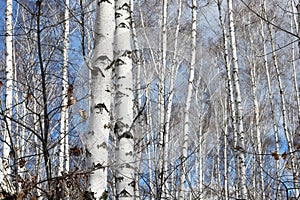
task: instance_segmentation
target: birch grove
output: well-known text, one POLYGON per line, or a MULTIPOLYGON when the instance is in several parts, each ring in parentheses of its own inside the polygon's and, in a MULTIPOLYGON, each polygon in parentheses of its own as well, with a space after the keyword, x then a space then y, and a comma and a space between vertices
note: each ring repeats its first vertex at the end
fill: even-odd
POLYGON ((228 0, 187 1, 153 0, 67 0, 53 1, 49 0, 19 1, 6 0, 1 3, 0 10, 2 17, 0 21, 0 91, 1 95, 0 130, 0 199, 158 199, 299 199, 300 184, 299 173, 300 147, 299 46, 300 2, 296 0, 287 1, 273 0, 238 1, 228 0))

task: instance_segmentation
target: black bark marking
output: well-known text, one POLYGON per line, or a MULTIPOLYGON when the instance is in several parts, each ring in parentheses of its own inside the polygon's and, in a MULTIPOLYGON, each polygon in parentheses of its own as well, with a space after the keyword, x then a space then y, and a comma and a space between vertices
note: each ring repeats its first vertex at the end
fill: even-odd
POLYGON ((102 164, 100 163, 95 163, 97 164, 93 163, 92 166, 93 170, 102 169, 103 169, 104 172, 105 169, 105 165, 104 167, 102 162, 102 164))
POLYGON ((114 178, 116 179, 116 182, 119 182, 117 181, 122 182, 124 179, 124 177, 122 176, 114 178))
POLYGON ((121 28, 125 28, 129 29, 129 26, 123 22, 121 22, 117 27, 121 28))
POLYGON ((107 112, 109 113, 109 111, 104 103, 99 103, 97 104, 96 104, 94 108, 97 109, 96 112, 97 113, 102 113, 103 111, 103 109, 107 112))
POLYGON ((94 67, 91 71, 91 72, 94 76, 98 76, 100 74, 104 79, 105 77, 105 76, 101 69, 98 67, 94 67))
POLYGON ((115 14, 115 18, 118 18, 124 15, 120 14, 122 13, 117 12, 115 14))
POLYGON ((125 153, 126 156, 130 155, 131 157, 133 154, 133 152, 131 150, 129 153, 125 153))
POLYGON ((115 61, 116 65, 117 66, 124 65, 126 63, 121 59, 120 58, 115 61))
POLYGON ((94 135, 94 131, 92 130, 91 130, 87 133, 93 135, 94 135))
POLYGON ((110 4, 113 4, 108 0, 101 0, 98 2, 98 6, 99 5, 104 2, 106 2, 110 4))
POLYGON ((128 50, 124 51, 125 52, 121 55, 127 57, 131 59, 132 57, 132 51, 128 50))
POLYGON ((126 3, 124 3, 120 8, 120 9, 125 10, 129 12, 130 12, 130 6, 126 3))
POLYGON ((86 157, 91 157, 92 155, 86 148, 86 157))
POLYGON ((105 143, 104 141, 101 145, 97 145, 97 148, 102 148, 106 149, 107 147, 106 141, 105 143))
POLYGON ((133 181, 128 184, 130 186, 134 188, 135 188, 136 183, 134 179, 133 181))
POLYGON ((124 189, 119 193, 119 197, 132 197, 132 195, 128 192, 126 191, 128 190, 124 189))
POLYGON ((133 136, 131 132, 127 131, 126 131, 120 136, 120 140, 122 138, 130 139, 133 139, 133 136))

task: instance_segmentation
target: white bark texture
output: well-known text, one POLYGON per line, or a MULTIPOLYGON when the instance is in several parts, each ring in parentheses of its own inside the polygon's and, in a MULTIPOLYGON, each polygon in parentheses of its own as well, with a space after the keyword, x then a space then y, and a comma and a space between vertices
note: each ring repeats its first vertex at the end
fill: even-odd
POLYGON ((227 102, 225 100, 223 112, 224 117, 224 131, 223 135, 224 141, 223 160, 224 164, 224 200, 228 200, 229 198, 228 180, 228 166, 227 161, 228 163, 227 156, 228 140, 228 126, 227 121, 228 123, 228 118, 227 114, 228 110, 227 106, 227 102))
POLYGON ((66 0, 65 3, 64 27, 63 50, 63 55, 62 78, 62 99, 63 97, 61 113, 60 128, 60 139, 59 162, 59 174, 60 176, 62 172, 68 172, 69 168, 69 161, 68 163, 69 158, 68 153, 69 147, 68 143, 69 115, 68 111, 69 106, 71 103, 73 93, 73 86, 68 86, 68 56, 69 34, 69 0, 66 0))
MULTIPOLYGON (((230 116, 231 114, 231 124, 233 129, 234 139, 234 147, 238 146, 237 145, 238 137, 236 121, 236 107, 234 101, 234 91, 232 82, 231 71, 232 71, 230 66, 228 50, 228 46, 227 33, 225 25, 223 21, 222 12, 221 2, 219 0, 218 2, 219 18, 222 29, 223 37, 224 58, 227 74, 227 87, 229 103, 229 110, 231 111, 230 116)), ((237 165, 237 161, 235 158, 235 165, 236 173, 238 174, 239 171, 237 165)), ((228 135, 227 130, 225 130, 226 134, 228 135)), ((227 198, 228 197, 228 193, 226 193, 227 198)), ((239 183, 237 182, 237 180, 235 184, 239 183)))
POLYGON ((94 36, 94 50, 92 58, 91 81, 91 91, 90 108, 89 131, 87 135, 86 147, 87 151, 87 161, 88 166, 92 171, 89 178, 89 191, 92 196, 97 199, 103 199, 107 194, 107 176, 108 154, 108 142, 111 124, 110 125, 111 91, 111 83, 113 60, 113 42, 115 26, 114 15, 114 0, 105 1, 101 0, 98 0, 96 9, 97 15, 94 36))
POLYGON ((165 196, 165 183, 166 171, 164 167, 165 167, 166 159, 165 154, 166 156, 166 148, 165 144, 166 144, 165 121, 165 91, 166 69, 167 47, 167 27, 168 5, 168 0, 163 0, 162 3, 162 10, 161 21, 162 25, 161 42, 161 63, 159 71, 159 85, 158 89, 159 89, 158 99, 159 103, 158 107, 159 111, 159 147, 158 156, 159 154, 158 161, 159 172, 157 175, 159 185, 158 194, 158 198, 164 198, 165 196))
POLYGON ((243 121, 243 115, 241 95, 238 73, 239 65, 238 67, 237 55, 236 44, 235 33, 233 13, 233 9, 232 0, 228 0, 227 2, 229 19, 229 29, 230 41, 232 60, 232 73, 233 81, 235 92, 235 98, 237 114, 237 125, 238 139, 239 141, 235 149, 238 150, 237 154, 239 173, 237 174, 238 178, 239 186, 239 198, 243 199, 247 199, 246 176, 246 169, 245 156, 243 150, 245 150, 245 143, 243 121))
MULTIPOLYGON (((223 156, 224 166, 224 199, 227 200, 229 199, 228 180, 227 158, 228 138, 228 116, 227 114, 228 110, 231 110, 232 122, 234 121, 235 117, 235 108, 233 100, 233 92, 231 76, 231 72, 229 62, 229 58, 227 44, 228 44, 227 39, 227 34, 224 22, 223 23, 222 8, 220 0, 218 0, 219 21, 221 25, 223 38, 224 58, 226 68, 227 72, 227 80, 226 87, 227 85, 228 96, 229 102, 225 101, 224 106, 224 112, 223 110, 224 116, 224 153, 223 151, 224 157, 223 156), (228 104, 230 107, 230 109, 228 109, 228 104)), ((232 123, 234 132, 236 132, 236 128, 235 123, 232 123)))
POLYGON ((117 137, 116 152, 116 191, 117 199, 134 199, 135 175, 135 170, 136 166, 134 160, 134 136, 132 128, 133 118, 133 96, 132 87, 133 83, 132 76, 132 61, 131 38, 130 32, 131 28, 130 23, 130 0, 118 0, 116 3, 116 14, 115 12, 116 20, 115 43, 115 62, 116 70, 115 103, 115 114, 116 120, 115 129, 115 133, 117 137))
POLYGON ((0 167, 0 193, 5 193, 12 194, 14 193, 14 189, 12 185, 9 177, 10 171, 10 147, 11 143, 10 139, 11 127, 11 121, 10 119, 12 116, 13 90, 12 92, 13 86, 13 33, 12 14, 13 16, 12 9, 12 0, 6 0, 5 26, 6 30, 5 31, 6 57, 5 55, 6 70, 5 68, 6 78, 6 84, 5 113, 5 122, 6 124, 5 129, 6 129, 3 133, 3 141, 4 139, 2 150, 3 148, 3 156, 0 167))
POLYGON ((194 75, 194 71, 196 59, 196 46, 197 24, 197 4, 196 0, 192 0, 192 20, 191 41, 191 54, 190 67, 188 85, 187 95, 186 100, 184 114, 184 131, 183 129, 184 138, 182 150, 182 163, 180 179, 180 188, 179 199, 184 199, 184 194, 185 188, 184 184, 187 180, 188 177, 186 164, 187 160, 188 151, 189 133, 189 128, 190 124, 189 113, 192 97, 193 89, 194 75))

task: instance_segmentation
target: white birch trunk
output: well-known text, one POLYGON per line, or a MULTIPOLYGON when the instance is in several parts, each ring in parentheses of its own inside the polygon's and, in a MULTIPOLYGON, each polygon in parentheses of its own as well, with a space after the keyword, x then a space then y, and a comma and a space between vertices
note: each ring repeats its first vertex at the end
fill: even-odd
POLYGON ((5 24, 5 43, 6 47, 5 58, 6 70, 5 68, 6 79, 6 83, 5 112, 5 130, 3 133, 3 141, 4 139, 2 150, 3 156, 0 167, 1 184, 0 188, 0 192, 5 192, 9 194, 14 194, 14 189, 9 176, 10 172, 10 149, 11 141, 10 137, 11 131, 11 121, 10 119, 12 116, 13 90, 12 92, 13 86, 13 33, 12 14, 13 16, 12 9, 12 0, 6 0, 5 24))
POLYGON ((229 29, 230 41, 232 60, 232 73, 233 81, 235 92, 235 98, 237 113, 237 130, 239 143, 237 145, 240 147, 235 146, 235 150, 240 149, 237 153, 239 173, 237 174, 238 178, 238 181, 240 185, 239 190, 239 198, 243 199, 247 199, 246 176, 246 168, 245 157, 244 152, 240 150, 245 150, 245 145, 243 122, 243 115, 241 95, 239 82, 238 71, 239 65, 238 67, 237 56, 236 46, 235 31, 234 24, 233 11, 232 0, 227 0, 228 11, 229 19, 229 29))
POLYGON ((190 123, 189 114, 190 106, 192 98, 193 89, 194 75, 194 70, 196 59, 196 46, 197 24, 197 4, 196 0, 192 0, 192 20, 191 41, 191 56, 190 67, 188 85, 187 95, 186 100, 184 114, 184 131, 183 129, 184 138, 182 150, 182 162, 180 178, 180 188, 179 199, 184 199, 184 194, 185 188, 184 184, 187 180, 188 176, 187 174, 186 161, 188 153, 189 131, 189 127, 190 123))
POLYGON ((224 129, 223 137, 224 141, 223 159, 224 165, 224 200, 228 200, 229 198, 228 181, 228 164, 227 157, 228 139, 228 117, 227 113, 228 111, 227 107, 227 103, 225 100, 223 111, 224 118, 223 116, 224 125, 223 123, 224 129))
MULTIPOLYGON (((69 31, 69 7, 70 5, 69 0, 65 0, 64 24, 63 49, 63 55, 62 78, 62 105, 61 109, 60 130, 59 161, 58 174, 59 176, 68 173, 69 169, 69 142, 68 138, 69 124, 69 106, 73 103, 69 102, 73 99, 73 86, 68 86, 68 65, 69 31)), ((69 192, 67 187, 63 188, 66 193, 65 199, 69 199, 69 192)))
POLYGON ((92 170, 89 179, 89 189, 90 195, 97 199, 104 199, 107 194, 107 177, 108 155, 108 142, 111 124, 110 122, 111 94, 112 64, 113 66, 113 42, 115 26, 114 15, 115 15, 114 8, 114 0, 105 1, 101 0, 98 0, 96 9, 97 15, 95 24, 94 41, 94 50, 92 58, 91 81, 91 91, 90 108, 89 131, 87 135, 87 140, 86 142, 88 167, 92 170))
POLYGON ((162 11, 162 17, 161 21, 162 25, 161 42, 161 65, 159 71, 159 94, 158 98, 159 120, 159 136, 158 156, 159 154, 158 163, 158 172, 157 176, 159 185, 158 186, 158 198, 164 198, 165 196, 165 190, 166 184, 165 186, 166 170, 165 168, 166 164, 166 156, 165 158, 166 152, 166 134, 165 129, 166 131, 165 122, 165 91, 166 69, 167 46, 167 28, 168 4, 168 0, 163 0, 162 11))
POLYGON ((115 129, 117 138, 116 151, 116 185, 117 199, 134 199, 134 189, 138 183, 135 182, 135 171, 136 167, 134 157, 134 136, 132 128, 133 118, 133 96, 132 87, 133 83, 132 78, 132 60, 131 39, 130 30, 131 32, 130 17, 130 0, 118 0, 116 3, 116 14, 115 12, 116 20, 115 43, 115 53, 116 75, 115 107, 116 119, 115 129))
MULTIPOLYGON (((236 121, 236 106, 234 100, 234 92, 232 80, 232 75, 229 59, 228 48, 227 33, 225 25, 223 21, 221 1, 218 1, 219 18, 222 29, 223 35, 223 40, 224 56, 224 60, 227 73, 227 77, 226 75, 227 81, 227 87, 229 103, 229 109, 231 112, 231 123, 233 131, 234 141, 234 145, 233 143, 234 149, 234 153, 237 154, 236 149, 238 138, 237 128, 236 121)), ((239 171, 237 159, 234 159, 236 174, 239 174, 239 171)), ((236 194, 236 198, 238 198, 238 193, 237 195, 238 189, 238 181, 235 181, 236 194)))
POLYGON ((63 47, 63 56, 62 77, 62 107, 61 111, 60 130, 60 140, 59 161, 59 176, 63 172, 67 173, 68 171, 69 166, 68 149, 69 151, 68 142, 68 121, 69 115, 68 111, 69 105, 69 101, 73 91, 67 91, 69 90, 73 90, 73 88, 69 88, 68 83, 68 56, 69 34, 69 0, 65 0, 64 30, 63 47))

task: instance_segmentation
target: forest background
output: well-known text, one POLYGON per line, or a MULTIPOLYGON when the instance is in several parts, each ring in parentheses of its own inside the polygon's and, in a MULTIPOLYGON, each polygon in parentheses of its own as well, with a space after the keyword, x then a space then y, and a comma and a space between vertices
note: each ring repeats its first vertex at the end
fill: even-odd
POLYGON ((294 0, 109 0, 0 0, 0 15, 0 100, 0 199, 225 199, 300 199, 300 179, 299 175, 300 161, 300 98, 299 94, 300 16, 300 3, 294 0))

